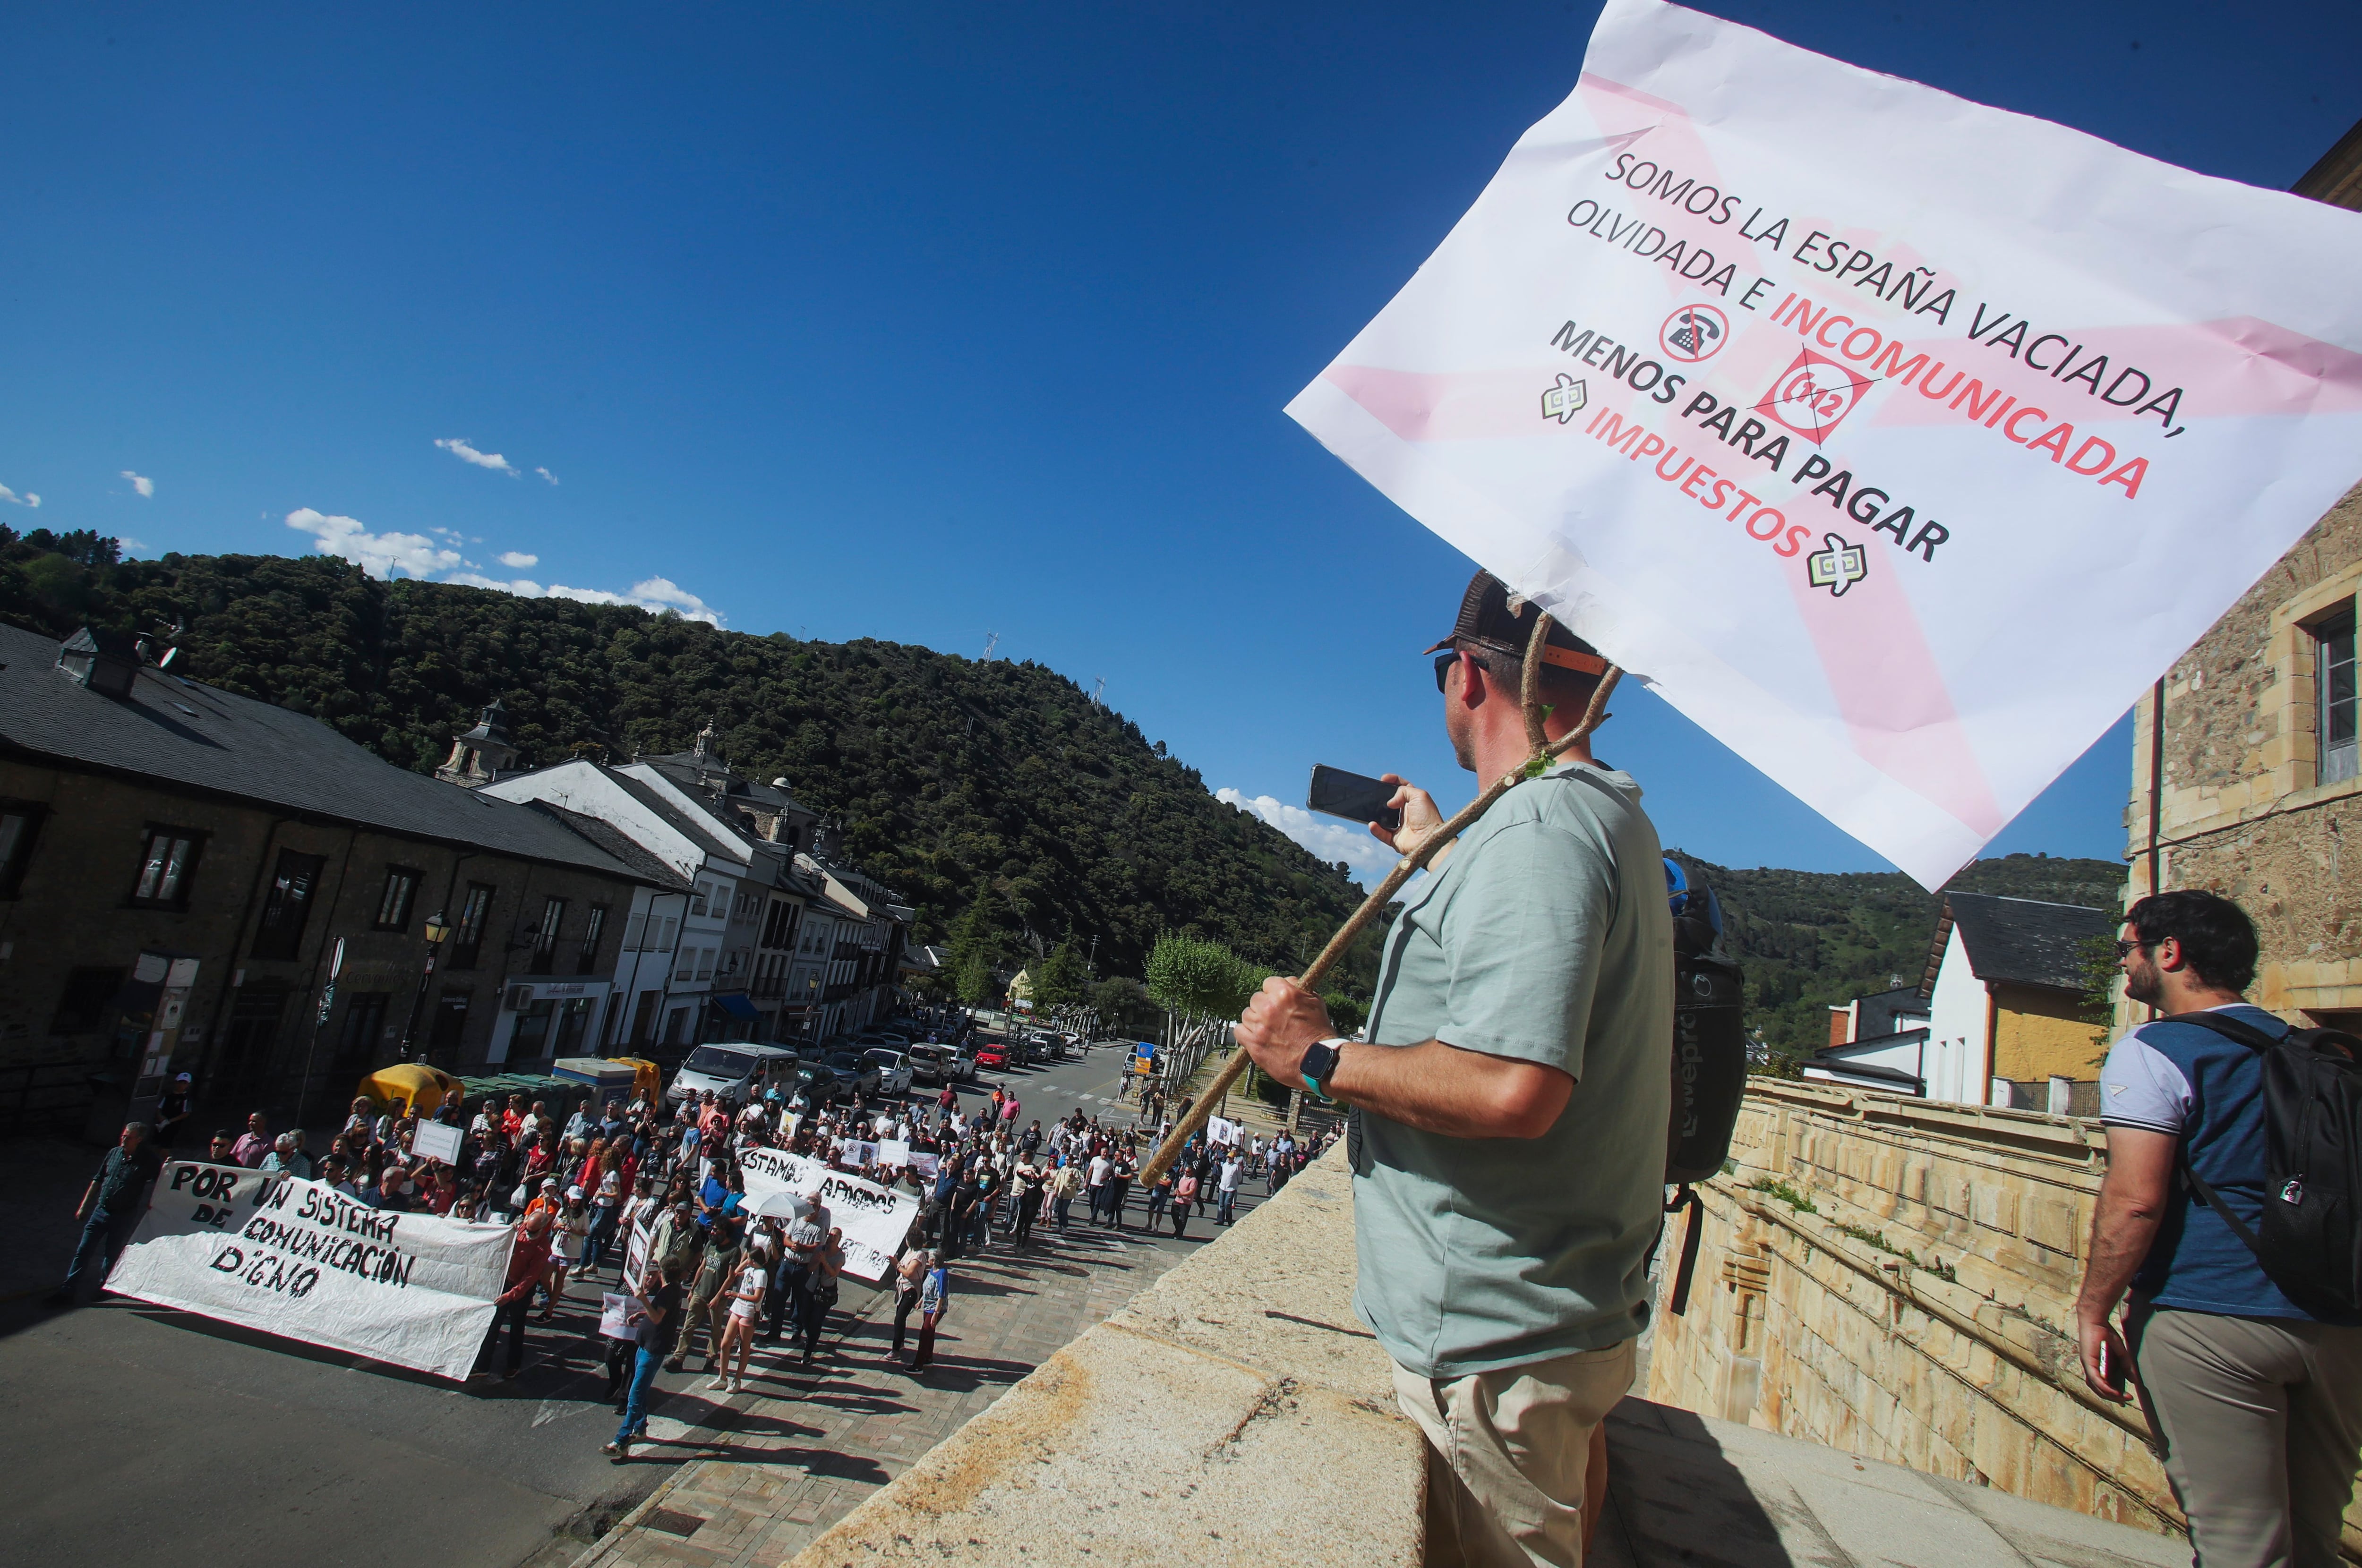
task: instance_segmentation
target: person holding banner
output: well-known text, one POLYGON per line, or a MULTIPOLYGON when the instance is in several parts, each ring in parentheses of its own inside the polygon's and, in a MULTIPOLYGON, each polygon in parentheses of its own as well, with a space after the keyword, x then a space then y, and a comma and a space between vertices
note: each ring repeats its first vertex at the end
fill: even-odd
POLYGON ((642 1281, 643 1308, 627 1315, 626 1322, 635 1333, 635 1361, 622 1422, 613 1439, 602 1452, 617 1459, 628 1458, 631 1441, 646 1437, 649 1398, 662 1360, 668 1320, 682 1312, 680 1288, 668 1275, 662 1264, 651 1263, 642 1281))
POLYGON ((514 1381, 523 1371, 526 1320, 535 1291, 543 1284, 548 1271, 551 1211, 545 1209, 533 1212, 517 1224, 517 1237, 511 1253, 504 1291, 494 1299, 498 1309, 490 1334, 496 1341, 502 1324, 508 1328, 508 1348, 502 1380, 514 1381))
MULTIPOLYGON (((1394 1362, 1397 1402, 1429 1441, 1429 1550, 1483 1564, 1581 1563, 1593 1433, 1632 1382, 1636 1337, 1649 1320, 1647 1261, 1660 1230, 1673 1019, 1673 946, 1660 842, 1632 778, 1603 767, 1578 739, 1553 767, 1522 778, 1459 837, 1447 862, 1407 897, 1386 944, 1365 1042, 1342 1039, 1318 995, 1286 978, 1268 979, 1235 1026, 1238 1039, 1264 1072, 1352 1107, 1355 1230, 1361 1262, 1354 1306, 1394 1362)), ((1461 764, 1486 782, 1521 774, 1531 753, 1520 680, 1538 614, 1482 570, 1468 584, 1453 630, 1432 648, 1446 734, 1461 764)), ((1590 646, 1553 624, 1538 666, 1550 739, 1573 732, 1607 668, 1590 646)), ((1405 854, 1436 833, 1443 818, 1427 792, 1389 776, 1403 826, 1373 836, 1405 854)))
POLYGON ((47 1299, 50 1306, 83 1306, 96 1296, 101 1285, 137 1227, 144 1206, 142 1198, 162 1165, 162 1154, 153 1146, 146 1122, 127 1121, 94 1176, 74 1213, 85 1225, 61 1286, 47 1299))

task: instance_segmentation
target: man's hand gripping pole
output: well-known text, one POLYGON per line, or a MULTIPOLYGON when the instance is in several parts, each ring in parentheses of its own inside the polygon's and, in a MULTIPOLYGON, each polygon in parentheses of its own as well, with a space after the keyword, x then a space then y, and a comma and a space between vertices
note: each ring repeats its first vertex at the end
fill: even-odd
MULTIPOLYGON (((1543 613, 1529 638, 1521 670, 1520 698, 1530 754, 1525 765, 1497 779, 1401 860, 1335 934, 1296 983, 1315 993, 1327 974, 1411 878, 1520 780, 1538 775, 1548 763, 1588 738, 1606 717, 1606 705, 1623 671, 1612 663, 1605 669, 1579 723, 1557 743, 1549 743, 1544 730, 1545 710, 1540 700, 1543 652, 1554 622, 1543 613)), ((1237 1047, 1205 1090, 1191 1102, 1136 1179, 1142 1188, 1153 1187, 1171 1168, 1187 1140, 1204 1126, 1213 1109, 1243 1072, 1251 1058, 1243 1047, 1237 1047)))

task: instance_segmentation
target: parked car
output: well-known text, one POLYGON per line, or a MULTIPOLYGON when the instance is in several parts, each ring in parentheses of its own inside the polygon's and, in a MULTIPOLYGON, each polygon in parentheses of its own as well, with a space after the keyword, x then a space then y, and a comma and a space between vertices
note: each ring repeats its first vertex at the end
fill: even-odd
POLYGON ((700 1044, 690 1052, 665 1094, 668 1102, 693 1099, 709 1088, 723 1099, 741 1103, 760 1094, 768 1081, 786 1082, 782 1075, 797 1061, 795 1053, 783 1047, 751 1043, 700 1044))
POLYGON ((804 1092, 815 1106, 829 1104, 849 1097, 851 1088, 844 1077, 825 1063, 804 1062, 796 1068, 793 1080, 788 1090, 790 1099, 797 1091, 804 1092))
POLYGON ((914 1076, 912 1058, 900 1050, 879 1047, 863 1052, 864 1059, 877 1065, 879 1076, 877 1092, 889 1095, 908 1094, 911 1087, 914 1076))
POLYGON ((880 1074, 877 1065, 850 1049, 832 1054, 827 1059, 826 1066, 840 1076, 854 1092, 874 1097, 879 1090, 880 1074))
POLYGON ((912 1045, 907 1055, 914 1082, 937 1086, 945 1081, 953 1051, 951 1047, 930 1043, 912 1045))
POLYGON ((978 1045, 972 1059, 972 1069, 980 1068, 1005 1069, 1008 1065, 1007 1046, 1002 1041, 986 1041, 978 1045))

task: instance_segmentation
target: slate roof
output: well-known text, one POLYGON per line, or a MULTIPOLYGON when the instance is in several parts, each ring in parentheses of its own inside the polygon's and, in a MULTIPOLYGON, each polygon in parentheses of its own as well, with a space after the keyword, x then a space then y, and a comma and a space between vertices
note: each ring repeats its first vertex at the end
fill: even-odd
POLYGON ((2111 934, 2119 922, 2118 914, 2107 910, 1983 894, 1954 892, 1946 894, 1944 918, 1939 922, 1929 973, 1940 960, 1949 929, 1958 928, 1976 977, 1988 983, 2020 983, 2070 990, 2082 989, 2080 946, 2087 938, 2111 934))
POLYGON ((605 821, 546 801, 526 801, 524 809, 547 815, 623 863, 645 880, 674 892, 690 889, 693 882, 672 866, 605 821))
POLYGON ((1885 1036, 1897 1032, 1899 1014, 1925 1018, 1929 1001, 1916 986, 1862 996, 1858 999, 1857 1039, 1867 1039, 1885 1036))
POLYGON ((86 689, 56 667, 61 644, 38 633, 0 624, 0 752, 35 762, 101 771, 165 789, 182 788, 271 809, 637 880, 650 878, 555 818, 397 767, 308 716, 142 666, 128 698, 120 700, 86 689))

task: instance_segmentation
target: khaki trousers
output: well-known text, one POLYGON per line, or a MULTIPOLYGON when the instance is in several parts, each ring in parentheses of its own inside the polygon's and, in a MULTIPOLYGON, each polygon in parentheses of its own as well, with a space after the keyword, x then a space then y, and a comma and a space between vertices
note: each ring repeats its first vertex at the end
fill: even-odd
POLYGON ((2166 1446, 2165 1469, 2190 1525, 2198 1568, 2338 1568, 2341 1517, 2351 1496, 2362 1444, 2362 1327, 2336 1327, 2303 1320, 2233 1317, 2135 1304, 2125 1321, 2143 1406, 2166 1446))
POLYGON ((1635 1342, 1489 1373, 1431 1380, 1396 1365, 1395 1382, 1399 1406, 1425 1434, 1429 1451, 1426 1562, 1429 1568, 1578 1568, 1583 1560, 1583 1506, 1593 1431, 1631 1386, 1635 1364, 1635 1342))

